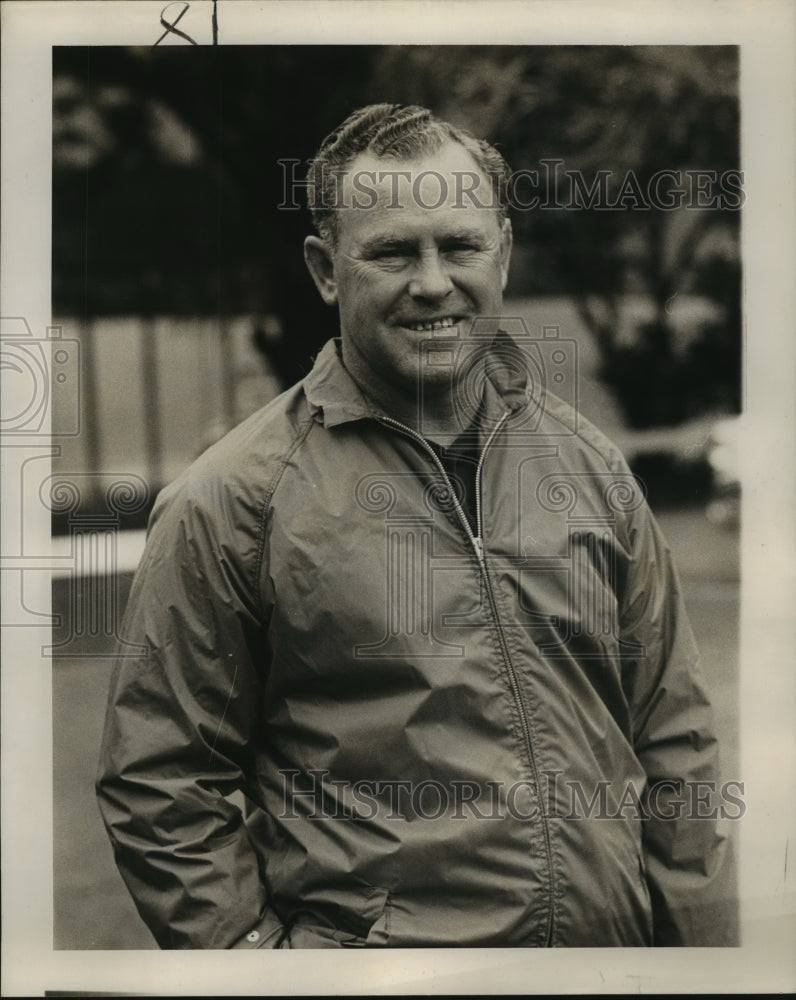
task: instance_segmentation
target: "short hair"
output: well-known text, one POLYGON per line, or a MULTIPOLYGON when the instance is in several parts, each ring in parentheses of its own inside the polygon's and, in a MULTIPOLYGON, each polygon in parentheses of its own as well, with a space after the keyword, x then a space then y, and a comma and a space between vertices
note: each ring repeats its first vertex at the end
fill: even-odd
POLYGON ((336 246, 338 233, 338 217, 336 212, 337 176, 359 153, 370 152, 379 157, 393 157, 403 162, 436 153, 446 141, 455 141, 464 147, 490 182, 494 206, 501 224, 508 212, 507 189, 510 170, 502 155, 489 143, 474 136, 468 131, 436 117, 422 106, 379 103, 357 109, 323 140, 315 156, 310 162, 307 175, 307 197, 313 223, 319 235, 332 246, 336 246))

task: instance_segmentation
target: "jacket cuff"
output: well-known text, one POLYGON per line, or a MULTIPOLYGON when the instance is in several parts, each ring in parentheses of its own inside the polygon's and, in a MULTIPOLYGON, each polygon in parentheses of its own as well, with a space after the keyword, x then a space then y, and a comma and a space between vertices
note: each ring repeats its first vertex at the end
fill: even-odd
POLYGON ((278 949, 286 933, 286 931, 281 922, 272 910, 268 909, 258 923, 253 926, 250 930, 231 945, 230 949, 278 949))

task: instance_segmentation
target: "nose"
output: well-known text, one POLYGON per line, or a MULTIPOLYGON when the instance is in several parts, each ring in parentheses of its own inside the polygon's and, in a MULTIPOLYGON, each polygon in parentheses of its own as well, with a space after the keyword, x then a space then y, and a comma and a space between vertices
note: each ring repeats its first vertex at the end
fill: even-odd
POLYGON ((413 298, 439 300, 447 296, 454 287, 444 262, 436 251, 421 254, 417 261, 414 272, 409 283, 408 292, 413 298))

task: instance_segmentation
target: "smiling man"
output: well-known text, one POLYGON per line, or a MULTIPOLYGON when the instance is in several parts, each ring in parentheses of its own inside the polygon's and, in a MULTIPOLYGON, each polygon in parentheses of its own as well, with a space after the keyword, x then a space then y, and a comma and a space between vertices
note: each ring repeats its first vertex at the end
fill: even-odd
MULTIPOLYGON (((412 423, 418 419, 418 383, 424 380, 424 419, 438 420, 443 431, 451 429, 456 373, 442 366, 421 372, 422 342, 432 336, 461 337, 478 317, 494 318, 500 315, 511 249, 511 226, 504 209, 494 210, 478 199, 478 188, 465 199, 463 177, 479 180, 481 199, 492 192, 490 178, 464 145, 440 128, 441 145, 434 152, 424 156, 419 145, 416 158, 408 163, 370 151, 360 153, 341 169, 337 165, 334 207, 329 215, 316 209, 315 216, 322 236, 308 236, 305 245, 305 258, 325 303, 339 306, 342 362, 362 390, 392 415, 412 423), (369 182, 369 199, 357 198, 364 178, 369 182)), ((505 168, 493 152, 491 166, 505 182, 505 168)), ((332 167, 323 159, 315 167, 316 175, 328 175, 332 167)), ((467 143, 484 162, 484 154, 473 139, 467 143)))
POLYGON ((321 146, 309 174, 316 234, 306 239, 305 258, 323 300, 340 311, 340 339, 326 344, 309 376, 217 443, 159 497, 126 614, 125 638, 149 648, 141 662, 120 658, 110 697, 97 792, 117 861, 141 914, 162 947, 227 947, 624 946, 733 944, 736 930, 717 821, 739 803, 719 788, 712 716, 670 556, 637 483, 612 445, 577 414, 572 344, 551 327, 541 339, 501 312, 512 243, 505 196, 508 168, 495 149, 415 106, 377 105, 355 111, 321 146))

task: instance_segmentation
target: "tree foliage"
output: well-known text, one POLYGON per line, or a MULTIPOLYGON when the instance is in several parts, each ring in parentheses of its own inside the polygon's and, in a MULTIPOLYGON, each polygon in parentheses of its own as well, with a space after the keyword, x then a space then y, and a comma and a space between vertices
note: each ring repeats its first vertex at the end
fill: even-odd
MULTIPOLYGON (((738 167, 737 49, 731 47, 423 46, 352 46, 61 48, 54 51, 53 289, 56 312, 87 316, 115 313, 249 314, 278 317, 280 334, 260 338, 286 383, 305 373, 321 343, 335 332, 335 318, 322 306, 305 272, 300 247, 310 224, 306 210, 285 209, 286 160, 294 161, 297 176, 325 134, 357 106, 375 100, 420 103, 498 144, 514 170, 544 170, 545 161, 590 183, 603 171, 609 199, 617 198, 630 174, 643 193, 659 172, 715 171, 717 178, 738 167)), ((558 199, 564 206, 513 212, 518 253, 509 291, 515 295, 571 295, 599 348, 604 376, 635 425, 677 422, 705 408, 738 409, 741 326, 738 212, 726 207, 639 208, 630 192, 617 210, 571 206, 566 183, 558 199), (629 317, 630 302, 644 304, 641 317, 629 317), (695 312, 693 302, 709 302, 712 308, 695 312)))
POLYGON ((740 405, 741 306, 738 252, 740 192, 723 186, 739 168, 738 73, 737 50, 731 47, 487 47, 471 50, 463 60, 458 49, 393 48, 377 68, 377 90, 387 96, 402 79, 409 97, 496 143, 515 171, 534 169, 539 173, 542 207, 514 212, 513 223, 524 266, 513 282, 513 290, 539 295, 557 293, 571 296, 600 350, 602 379, 615 390, 630 422, 637 426, 678 422, 708 408, 736 411, 740 405), (602 207, 574 198, 570 176, 581 178, 581 191, 593 189, 601 175, 606 186, 602 207), (678 184, 684 195, 681 207, 670 210, 650 205, 650 190, 661 204, 678 184), (625 306, 631 297, 646 305, 646 316, 628 329, 625 306), (694 297, 706 298, 713 308, 694 315, 694 297), (560 189, 541 180, 561 175, 560 189))

